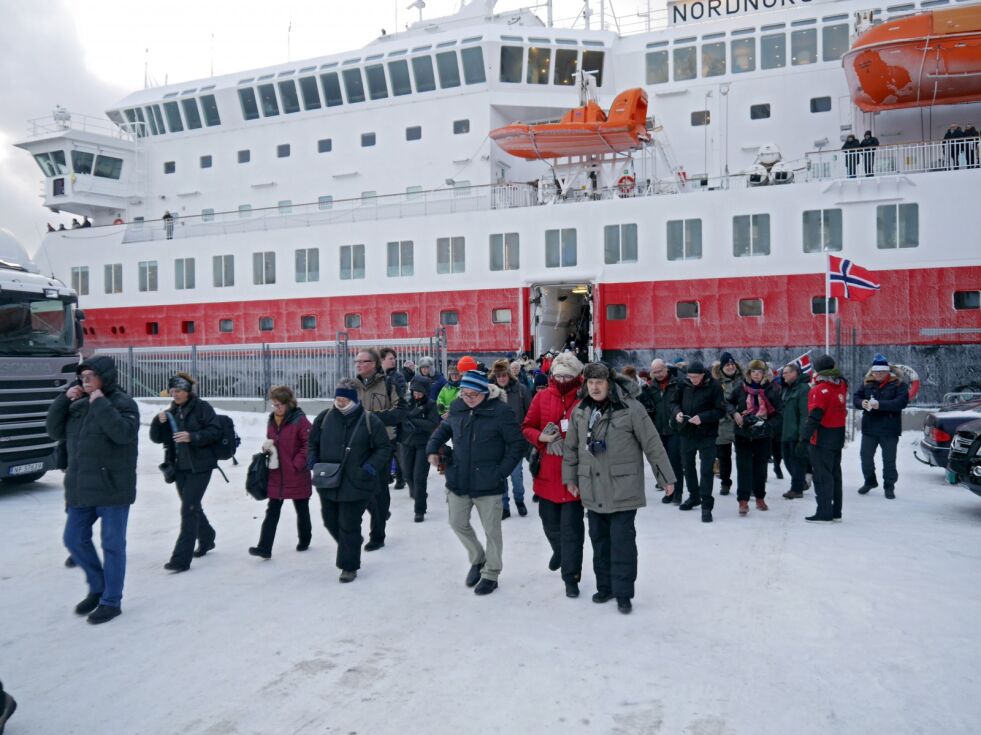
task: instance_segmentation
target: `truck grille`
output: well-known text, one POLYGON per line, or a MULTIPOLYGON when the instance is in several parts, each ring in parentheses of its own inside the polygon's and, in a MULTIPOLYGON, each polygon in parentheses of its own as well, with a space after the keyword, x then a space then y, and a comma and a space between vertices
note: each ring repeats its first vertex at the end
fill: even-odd
POLYGON ((56 364, 48 358, 35 361, 25 358, 23 369, 30 370, 29 374, 0 376, 0 460, 8 462, 48 456, 56 444, 47 434, 45 426, 48 408, 54 399, 65 390, 70 380, 74 378, 77 362, 56 364))

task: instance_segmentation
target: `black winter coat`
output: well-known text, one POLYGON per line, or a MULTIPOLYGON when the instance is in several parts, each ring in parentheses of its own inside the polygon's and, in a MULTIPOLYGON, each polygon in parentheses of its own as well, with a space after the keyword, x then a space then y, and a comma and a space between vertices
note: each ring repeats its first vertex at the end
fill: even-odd
POLYGON ((441 421, 434 401, 427 397, 422 402, 418 402, 413 399, 409 399, 408 404, 409 410, 401 426, 400 440, 403 445, 410 446, 425 446, 429 438, 441 421))
POLYGON ((65 477, 66 504, 73 507, 133 505, 136 496, 139 420, 139 410, 132 398, 117 386, 115 364, 111 358, 98 356, 78 366, 78 372, 88 369, 100 375, 104 396, 91 403, 87 395, 70 402, 64 392, 56 398, 47 413, 46 430, 53 440, 65 441, 68 461, 65 477))
POLYGON ((726 414, 726 404, 721 385, 706 372, 700 384, 696 387, 687 379, 681 380, 676 394, 676 400, 671 409, 672 416, 676 416, 679 411, 689 417, 700 416, 701 425, 693 425, 686 419, 678 429, 678 433, 685 437, 696 438, 716 437, 718 434, 719 422, 726 414))
MULTIPOLYGON (((770 437, 781 438, 782 432, 782 420, 780 412, 782 404, 781 395, 781 387, 771 381, 767 381, 763 386, 766 397, 776 412, 761 425, 754 425, 751 420, 747 421, 748 417, 744 416, 743 426, 735 425, 735 435, 749 439, 758 439, 770 437)), ((747 390, 748 383, 744 381, 737 386, 730 395, 727 401, 727 410, 729 414, 742 413, 747 409, 749 394, 747 390)))
POLYGON ((900 436, 902 432, 902 412, 909 402, 908 387, 894 370, 884 385, 872 377, 872 373, 867 374, 865 381, 853 394, 853 407, 861 410, 863 400, 875 398, 880 403, 877 409, 863 412, 861 429, 863 434, 874 436, 900 436))
POLYGON ((192 394, 186 403, 180 406, 172 402, 167 410, 176 420, 179 431, 186 431, 190 433, 190 444, 176 444, 173 440, 173 431, 169 422, 162 423, 154 416, 150 428, 150 441, 165 445, 165 458, 179 470, 195 472, 210 472, 218 466, 214 447, 222 438, 222 431, 213 407, 207 402, 192 394))
POLYGON ((381 488, 380 483, 387 479, 393 446, 383 423, 377 416, 368 413, 366 422, 365 410, 359 405, 350 413, 345 415, 339 409, 333 408, 323 411, 316 417, 309 436, 308 453, 308 463, 311 467, 320 462, 344 462, 341 484, 336 488, 318 488, 321 497, 337 502, 366 501, 381 488), (374 469, 374 474, 363 468, 367 465, 374 469), (350 453, 345 451, 350 445, 350 453))
POLYGON ((652 378, 650 384, 642 387, 638 400, 645 408, 659 435, 665 436, 677 433, 677 425, 674 419, 677 411, 672 412, 672 407, 680 402, 677 396, 680 384, 680 380, 675 369, 669 367, 669 377, 663 391, 657 381, 652 378))
POLYGON ((453 440, 453 453, 445 475, 447 489, 458 495, 475 497, 504 494, 506 479, 518 464, 527 448, 527 444, 512 410, 506 403, 492 395, 472 409, 460 398, 454 400, 446 417, 433 434, 426 446, 427 455, 436 453, 449 439, 453 440))

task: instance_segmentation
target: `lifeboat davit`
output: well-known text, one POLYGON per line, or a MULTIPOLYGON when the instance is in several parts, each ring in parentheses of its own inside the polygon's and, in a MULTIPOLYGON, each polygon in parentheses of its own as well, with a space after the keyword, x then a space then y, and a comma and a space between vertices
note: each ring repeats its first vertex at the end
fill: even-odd
POLYGON ((646 127, 648 99, 644 89, 636 88, 622 92, 613 102, 608 115, 592 100, 565 113, 560 122, 534 125, 516 123, 492 130, 490 136, 501 148, 511 155, 529 160, 536 160, 624 152, 640 148, 650 137, 646 127))
POLYGON ((859 108, 865 112, 937 105, 945 105, 981 101, 981 7, 974 6, 931 11, 879 24, 858 37, 843 61, 852 99, 859 108))

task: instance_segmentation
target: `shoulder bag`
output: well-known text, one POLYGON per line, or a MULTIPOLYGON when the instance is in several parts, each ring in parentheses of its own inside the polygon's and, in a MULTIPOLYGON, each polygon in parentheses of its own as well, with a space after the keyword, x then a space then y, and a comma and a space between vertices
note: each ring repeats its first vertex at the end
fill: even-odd
MULTIPOLYGON (((352 433, 348 444, 345 448, 343 459, 339 462, 319 462, 314 465, 312 471, 312 484, 319 489, 332 489, 340 486, 343 474, 343 469, 351 450, 351 444, 357 432, 357 426, 352 433)), ((368 434, 370 447, 370 420, 368 411, 364 409, 365 425, 368 434)))

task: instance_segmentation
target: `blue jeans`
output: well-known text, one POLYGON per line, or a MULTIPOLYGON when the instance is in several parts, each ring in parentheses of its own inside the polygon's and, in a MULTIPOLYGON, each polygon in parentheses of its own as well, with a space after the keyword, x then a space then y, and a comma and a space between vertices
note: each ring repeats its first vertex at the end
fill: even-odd
MULTIPOLYGON (((521 460, 512 472, 510 476, 510 480, 514 497, 516 503, 524 502, 523 465, 523 460, 521 460)), ((504 509, 509 509, 509 495, 506 487, 502 497, 504 509)))
POLYGON ((115 506, 69 507, 63 538, 65 545, 72 557, 85 573, 90 594, 101 594, 100 604, 117 608, 121 607, 126 561, 126 534, 130 505, 115 506), (101 561, 92 541, 92 529, 96 521, 101 519, 101 543, 104 561, 101 561))

